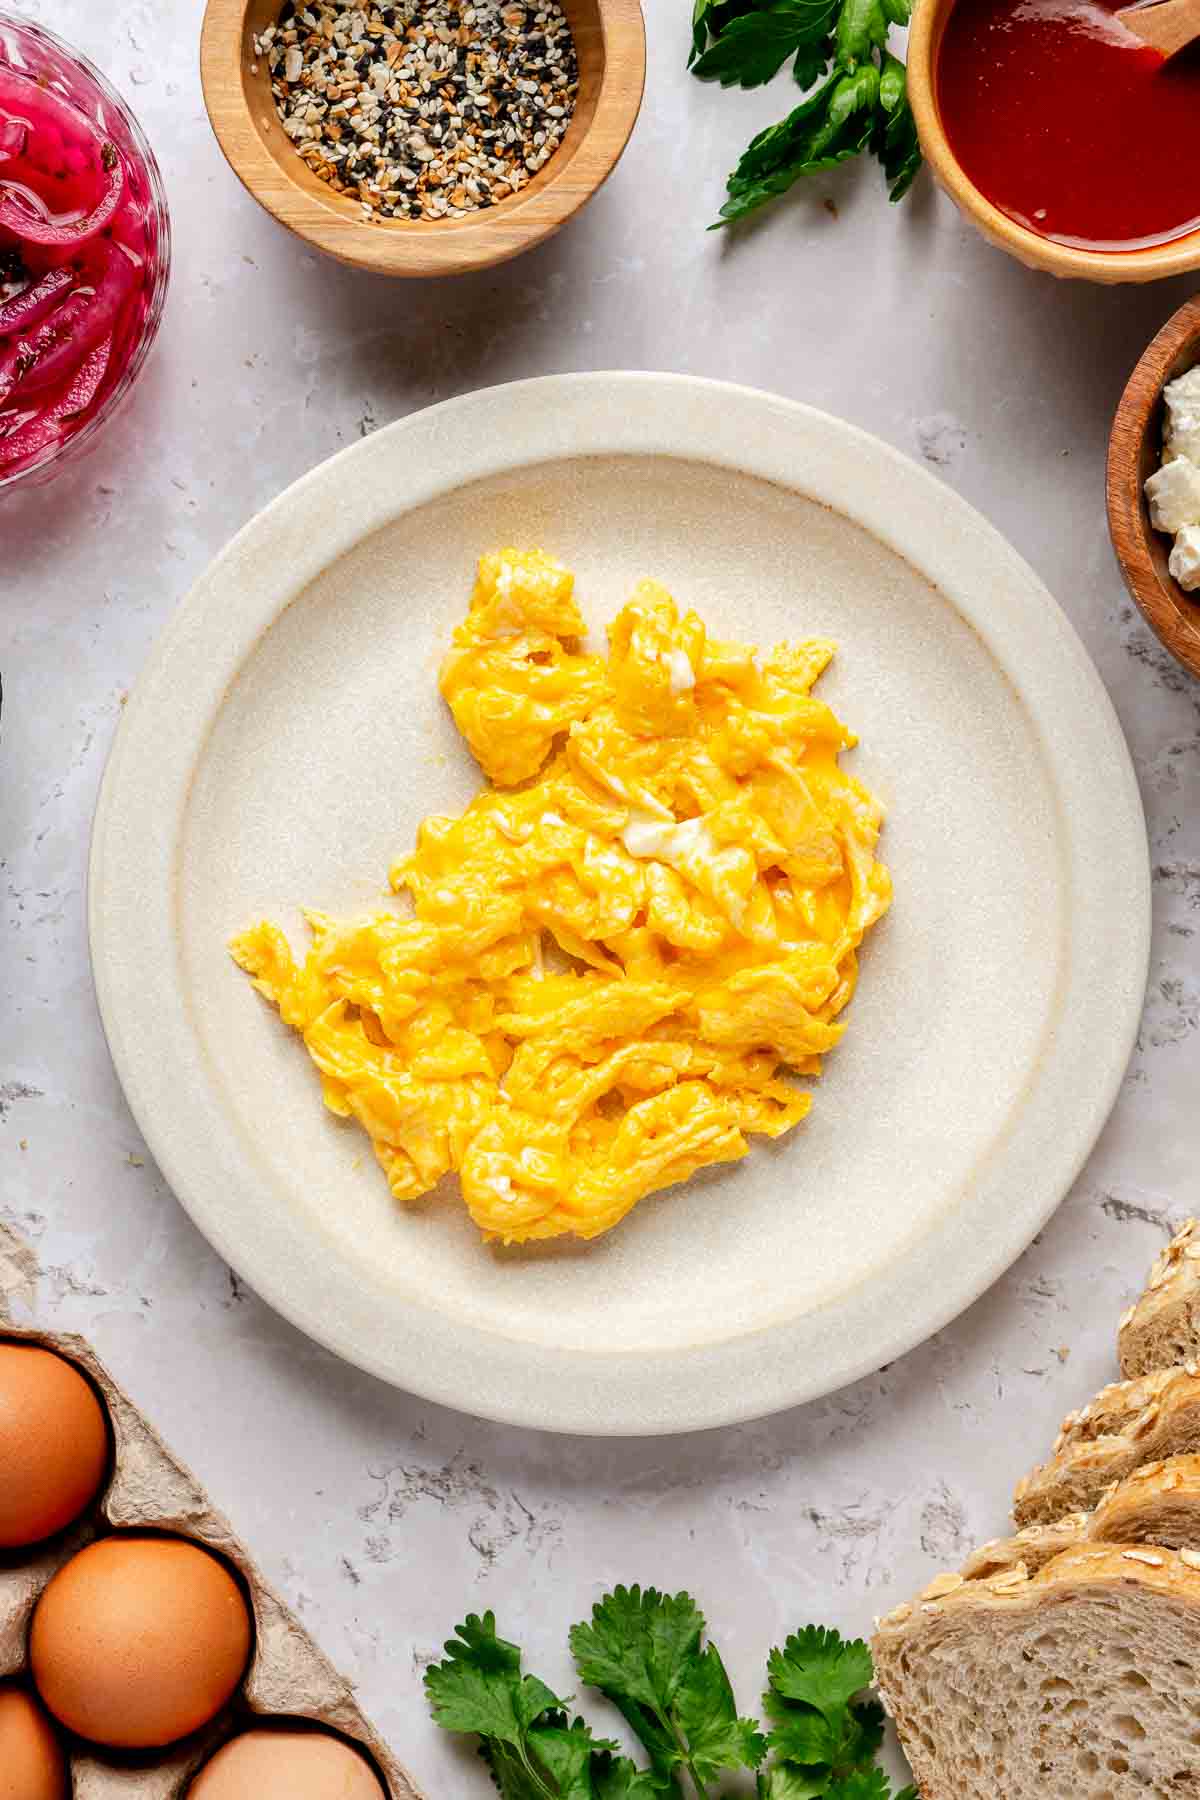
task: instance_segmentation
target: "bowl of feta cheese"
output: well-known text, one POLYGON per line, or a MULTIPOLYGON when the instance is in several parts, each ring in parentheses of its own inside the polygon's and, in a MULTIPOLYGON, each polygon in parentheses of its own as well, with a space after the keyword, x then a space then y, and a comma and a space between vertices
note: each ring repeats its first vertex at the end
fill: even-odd
POLYGON ((1179 308, 1156 335, 1134 369, 1117 408, 1110 437, 1107 467, 1107 507, 1112 544, 1131 595, 1161 642, 1194 675, 1200 678, 1200 295, 1179 308))

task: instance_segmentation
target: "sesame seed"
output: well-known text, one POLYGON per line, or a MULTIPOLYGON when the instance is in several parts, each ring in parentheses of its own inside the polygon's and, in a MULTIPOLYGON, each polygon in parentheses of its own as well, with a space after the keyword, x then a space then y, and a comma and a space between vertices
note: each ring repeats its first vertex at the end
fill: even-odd
POLYGON ((493 205, 519 191, 559 148, 576 105, 580 75, 574 41, 558 0, 399 0, 386 5, 319 0, 301 10, 288 0, 275 22, 252 40, 253 55, 266 64, 283 129, 314 173, 332 189, 359 201, 367 215, 406 219, 458 217, 493 205))

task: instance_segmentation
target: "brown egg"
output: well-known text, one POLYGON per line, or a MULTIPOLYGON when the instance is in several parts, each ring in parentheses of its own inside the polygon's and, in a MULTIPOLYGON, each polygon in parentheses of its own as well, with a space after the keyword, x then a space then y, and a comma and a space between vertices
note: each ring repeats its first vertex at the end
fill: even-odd
POLYGON ((15 1683, 2 1683, 0 1687, 0 1800, 68 1800, 70 1785, 65 1756, 49 1720, 34 1696, 25 1688, 15 1683))
POLYGON ((190 1788, 188 1800, 384 1800, 381 1784, 365 1758, 342 1740, 318 1731, 288 1728, 251 1730, 231 1740, 205 1765, 190 1788))
POLYGON ((54 1353, 33 1345, 0 1341, 0 1548, 20 1547, 48 1538, 72 1522, 95 1499, 108 1463, 108 1434, 105 1413, 91 1386, 72 1365, 54 1353))
POLYGON ((251 1621, 239 1587, 223 1563, 197 1545, 178 1538, 119 1533, 88 1546, 63 1567, 47 1586, 33 1613, 29 1657, 36 1686, 50 1711, 72 1731, 99 1744, 120 1748, 162 1747, 208 1723, 231 1697, 245 1669, 251 1642, 251 1621))

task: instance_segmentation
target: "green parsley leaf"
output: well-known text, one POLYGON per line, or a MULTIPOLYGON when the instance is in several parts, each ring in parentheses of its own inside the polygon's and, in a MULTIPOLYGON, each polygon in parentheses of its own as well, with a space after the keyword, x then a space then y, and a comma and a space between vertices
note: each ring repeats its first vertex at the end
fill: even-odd
POLYGON ((831 52, 831 39, 827 36, 801 44, 797 50, 792 69, 792 74, 797 86, 806 91, 812 88, 826 73, 829 67, 831 52))
POLYGON ((885 52, 880 77, 880 115, 871 148, 883 167, 888 182, 890 199, 896 203, 908 192, 922 161, 915 122, 908 99, 906 68, 894 57, 885 52))
POLYGON ((839 66, 850 70, 871 59, 874 52, 885 45, 889 27, 889 20, 882 0, 844 0, 835 29, 836 60, 839 66))
POLYGON ((788 189, 802 176, 833 167, 861 153, 872 142, 880 75, 874 64, 868 63, 853 72, 833 75, 786 119, 754 139, 728 180, 728 197, 720 212, 719 224, 730 224, 748 216, 768 201, 788 189))
POLYGON ((834 1630, 811 1626, 788 1638, 783 1649, 771 1651, 768 1663, 770 1687, 776 1695, 817 1709, 827 1719, 834 1720, 847 1708, 851 1700, 869 1686, 874 1676, 869 1647, 861 1640, 846 1641, 834 1630))
POLYGON ((798 62, 797 78, 809 65, 815 50, 829 35, 840 0, 777 0, 765 10, 752 11, 732 20, 694 64, 694 72, 700 79, 716 79, 724 86, 739 85, 747 89, 768 83, 795 52, 798 62))
POLYGON ((692 18, 692 46, 688 66, 693 66, 696 60, 704 51, 708 41, 710 19, 714 8, 715 0, 695 0, 692 18))
POLYGON ((826 170, 869 149, 883 166, 891 200, 899 201, 911 186, 922 159, 907 93, 904 65, 886 49, 889 30, 908 22, 914 0, 694 0, 689 64, 698 77, 748 89, 768 83, 791 58, 793 78, 808 96, 786 119, 758 134, 729 178, 726 200, 714 229, 745 218, 806 175, 826 170))

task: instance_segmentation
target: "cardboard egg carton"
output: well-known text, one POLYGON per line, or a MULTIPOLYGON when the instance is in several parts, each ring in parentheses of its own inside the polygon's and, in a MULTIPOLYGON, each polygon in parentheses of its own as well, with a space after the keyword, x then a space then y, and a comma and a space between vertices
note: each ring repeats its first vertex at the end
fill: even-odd
POLYGON ((0 1554, 0 1679, 25 1671, 30 1620, 39 1595, 56 1572, 80 1547, 111 1529, 149 1529, 179 1534, 220 1554, 241 1577, 253 1615, 254 1645, 248 1670, 229 1707, 201 1733, 161 1752, 110 1753, 65 1738, 72 1768, 74 1800, 183 1800, 193 1775, 221 1743, 241 1729, 280 1715, 322 1723, 352 1740, 371 1756, 390 1800, 423 1800, 420 1792, 359 1709, 350 1682, 337 1671, 258 1570, 249 1553, 191 1472, 177 1459, 115 1381, 85 1339, 15 1322, 12 1303, 33 1306, 37 1267, 30 1250, 0 1224, 0 1339, 39 1345, 63 1355, 89 1377, 103 1398, 110 1422, 114 1453, 108 1482, 86 1515, 51 1545, 0 1554))

